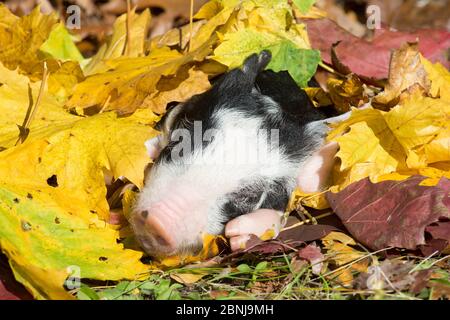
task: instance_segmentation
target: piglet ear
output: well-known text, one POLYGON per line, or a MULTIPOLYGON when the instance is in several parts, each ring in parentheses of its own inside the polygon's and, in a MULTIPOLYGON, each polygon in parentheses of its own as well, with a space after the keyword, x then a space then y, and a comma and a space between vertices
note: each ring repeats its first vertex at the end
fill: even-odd
POLYGON ((217 84, 220 92, 225 92, 228 97, 239 96, 246 92, 250 93, 254 86, 256 78, 261 71, 267 66, 271 59, 271 53, 265 50, 258 54, 251 54, 244 62, 242 68, 237 68, 232 70, 223 76, 223 77, 217 84))
POLYGON ((144 143, 147 150, 147 152, 151 159, 155 160, 159 155, 161 150, 160 144, 160 140, 161 136, 159 135, 149 140, 148 140, 144 143))
POLYGON ((243 67, 242 69, 244 73, 250 77, 256 78, 256 77, 260 72, 264 70, 271 60, 272 56, 269 50, 264 50, 259 54, 253 54, 247 58, 244 62, 243 67))

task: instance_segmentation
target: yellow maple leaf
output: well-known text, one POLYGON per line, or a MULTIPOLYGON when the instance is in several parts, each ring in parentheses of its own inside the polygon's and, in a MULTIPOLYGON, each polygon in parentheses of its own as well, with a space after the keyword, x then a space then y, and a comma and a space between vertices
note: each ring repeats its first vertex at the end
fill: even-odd
MULTIPOLYGON (((0 119, 0 150, 8 148, 12 146, 16 143, 19 133, 18 125, 22 124, 26 114, 29 111, 30 105, 37 101, 41 81, 31 82, 29 78, 20 74, 16 71, 12 71, 6 68, 0 63, 0 73, 3 85, 0 88, 0 111, 2 115, 0 119)), ((41 98, 40 106, 37 110, 29 128, 33 136, 39 136, 42 130, 54 130, 55 132, 63 128, 67 121, 73 121, 79 118, 64 111, 60 103, 56 98, 49 94, 47 89, 45 89, 41 98), (51 128, 47 129, 50 124, 51 128)), ((54 85, 55 91, 58 91, 54 85)))
POLYGON ((156 262, 156 266, 163 268, 180 266, 196 262, 205 260, 219 254, 221 249, 226 241, 222 236, 218 236, 207 234, 203 235, 203 246, 199 253, 195 255, 179 255, 167 257, 164 258, 160 261, 156 262))
MULTIPOLYGON (((237 67, 241 65, 244 58, 263 49, 270 49, 274 52, 283 41, 292 45, 293 47, 301 49, 310 49, 310 43, 304 25, 292 23, 292 8, 286 1, 280 0, 273 1, 259 0, 249 0, 239 3, 235 8, 236 14, 229 19, 227 24, 217 29, 219 36, 219 45, 214 51, 214 55, 213 59, 231 68, 237 67)), ((271 63, 277 58, 273 57, 271 63)), ((227 6, 224 10, 230 9, 227 6)))
POLYGON ((111 171, 114 177, 124 176, 140 187, 143 183, 144 169, 150 160, 145 149, 144 141, 158 134, 152 127, 159 118, 149 110, 139 110, 129 117, 118 118, 115 113, 104 113, 89 117, 80 117, 68 113, 46 88, 41 92, 41 102, 31 122, 29 135, 22 144, 14 147, 18 134, 17 124, 21 123, 29 109, 30 100, 36 100, 41 82, 32 83, 27 77, 5 68, 0 63, 0 72, 4 79, 0 91, 0 110, 8 116, 0 118, 1 145, 5 148, 0 154, 0 246, 9 259, 17 280, 23 283, 36 298, 49 298, 56 299, 69 297, 62 286, 69 273, 68 266, 79 266, 82 278, 105 280, 133 279, 148 268, 139 261, 143 252, 124 249, 122 244, 118 244, 119 233, 107 224, 109 214, 103 170, 111 171))
POLYGON ((240 2, 235 0, 229 1, 212 0, 208 2, 201 8, 194 17, 196 19, 206 19, 207 21, 198 31, 193 37, 190 41, 191 50, 195 50, 202 46, 206 42, 212 37, 218 28, 226 24, 229 20, 235 10, 235 8, 240 2))
POLYGON ((38 55, 38 50, 46 40, 52 30, 56 25, 58 20, 55 14, 43 15, 40 11, 40 7, 36 7, 30 14, 19 18, 11 13, 4 4, 0 4, 0 60, 8 69, 16 69, 18 66, 23 71, 30 74, 36 74, 41 73, 42 69, 38 55))
MULTIPOLYGON (((385 116, 385 120, 391 131, 403 148, 408 157, 407 162, 409 168, 419 168, 433 162, 428 159, 419 159, 422 155, 426 156, 421 148, 431 143, 436 144, 436 138, 441 134, 449 130, 450 126, 450 104, 440 99, 435 99, 427 97, 423 97, 420 93, 416 92, 391 110, 385 116)), ((435 159, 440 157, 440 154, 433 155, 433 149, 428 148, 429 155, 435 159)), ((443 151, 440 147, 437 152, 443 151)), ((441 135, 439 139, 443 139, 441 135)), ((447 144, 447 152, 449 147, 447 144)))
POLYGON ((325 196, 327 191, 315 193, 304 193, 301 189, 297 188, 291 194, 289 202, 286 209, 286 213, 290 213, 292 211, 297 209, 298 204, 320 210, 324 209, 329 208, 329 204, 325 196))
POLYGON ((356 245, 356 242, 352 238, 345 234, 340 232, 335 232, 333 231, 323 238, 321 240, 329 255, 331 255, 331 259, 337 264, 335 265, 341 266, 363 257, 367 254, 351 247, 356 245))
POLYGON ((90 75, 107 71, 110 67, 104 61, 122 57, 136 57, 144 55, 145 47, 145 43, 148 32, 151 19, 150 13, 148 9, 139 14, 135 13, 134 9, 130 12, 129 21, 129 32, 127 33, 127 14, 122 15, 114 21, 113 34, 107 38, 106 42, 90 60, 83 70, 86 75, 90 75), (130 40, 126 36, 131 35, 130 40))
POLYGON ((133 58, 119 58, 104 62, 108 65, 109 70, 105 72, 92 75, 86 78, 86 80, 78 84, 73 95, 67 104, 67 108, 85 108, 95 106, 100 110, 117 110, 122 113, 131 113, 139 107, 144 99, 151 93, 155 91, 158 82, 161 76, 173 74, 189 59, 176 51, 165 47, 152 51, 149 56, 133 58))
POLYGON ((173 102, 183 102, 194 95, 202 93, 211 87, 207 74, 201 71, 191 68, 188 70, 182 67, 175 77, 166 77, 161 79, 157 86, 157 90, 154 95, 149 96, 145 98, 142 104, 141 108, 148 108, 159 114, 164 113, 168 103, 173 102))
MULTIPOLYGON (((87 79, 77 85, 73 95, 66 105, 69 108, 76 109, 79 113, 83 113, 82 109, 90 107, 95 107, 97 112, 102 111, 114 110, 122 114, 129 114, 133 112, 138 108, 143 107, 142 104, 145 99, 157 93, 157 86, 160 80, 164 76, 174 76, 182 66, 195 60, 201 60, 209 53, 210 49, 209 41, 201 47, 196 50, 184 55, 175 50, 172 50, 167 47, 157 48, 153 50, 148 56, 141 57, 127 58, 127 57, 108 60, 104 62, 108 67, 108 71, 92 75, 86 78, 87 79)), ((199 89, 194 86, 192 89, 194 91, 199 89)))
MULTIPOLYGON (((40 161, 38 167, 34 168, 42 177, 56 175, 60 183, 76 190, 82 190, 81 186, 91 185, 93 191, 103 183, 103 169, 111 170, 115 177, 124 176, 140 187, 143 183, 143 169, 150 160, 145 150, 144 141, 158 134, 150 127, 159 119, 149 110, 141 110, 129 117, 119 118, 114 113, 106 113, 87 118, 72 115, 65 111, 55 99, 44 90, 42 99, 29 128, 30 133, 24 145, 16 147, 26 152, 28 144, 38 140, 45 140, 48 144, 43 154, 39 156, 40 161)), ((16 125, 22 123, 29 108, 28 85, 31 89, 31 95, 37 97, 40 82, 30 83, 28 78, 5 68, 0 65, 0 74, 4 75, 4 85, 0 87, 0 110, 7 116, 0 118, 0 146, 7 149, 15 144, 19 131, 16 125)), ((102 204, 100 212, 107 213, 107 206, 102 204)), ((92 200, 85 201, 99 203, 94 196, 92 200)), ((20 175, 27 179, 28 175, 20 175)))
POLYGON ((431 82, 431 87, 429 92, 432 98, 440 98, 445 101, 450 102, 450 71, 441 64, 437 63, 433 64, 422 56, 421 57, 421 62, 423 65, 431 82))
POLYGON ((20 171, 19 175, 5 175, 2 180, 9 178, 9 183, 14 183, 21 179, 25 181, 33 181, 32 177, 42 182, 52 177, 57 180, 58 186, 83 200, 105 220, 108 215, 108 206, 105 198, 106 194, 103 170, 110 170, 116 178, 123 176, 141 188, 143 182, 144 169, 150 159, 146 153, 144 141, 158 134, 148 126, 158 119, 146 109, 133 116, 119 119, 112 112, 87 118, 69 119, 58 124, 58 126, 47 128, 43 127, 35 129, 36 136, 31 132, 25 144, 5 151, 0 155, 6 162, 1 170, 20 171), (12 153, 22 152, 26 154, 31 148, 31 143, 39 143, 44 138, 47 144, 43 147, 38 157, 33 159, 29 158, 25 163, 7 163, 8 156, 12 153), (147 124, 139 122, 137 118, 143 112, 147 113, 147 124))
MULTIPOLYGON (((347 170, 357 164, 364 163, 367 168, 371 168, 366 171, 370 176, 392 172, 396 171, 402 162, 403 152, 401 146, 392 133, 384 120, 382 111, 375 110, 378 112, 378 117, 371 117, 366 120, 350 125, 350 131, 346 134, 340 137, 333 139, 339 143, 340 149, 337 154, 341 161, 341 171, 347 170)), ((361 112, 366 112, 362 109, 361 112)))
MULTIPOLYGON (((141 252, 130 250, 124 250, 123 245, 117 243, 118 233, 99 220, 97 215, 92 213, 87 204, 66 190, 62 192, 53 192, 54 187, 36 184, 31 177, 30 181, 19 180, 14 183, 0 181, 0 222, 2 226, 0 233, 0 246, 3 253, 8 257, 16 279, 20 282, 38 299, 66 299, 71 297, 63 287, 65 279, 75 270, 74 278, 106 280, 135 279, 142 273, 146 272, 147 267, 140 262, 141 252)), ((18 153, 0 161, 3 165, 5 160, 22 162, 26 158, 18 153)), ((2 174, 7 174, 2 166, 0 170, 2 174)), ((9 174, 19 173, 18 169, 9 174)))
MULTIPOLYGON (((73 93, 74 89, 77 84, 85 79, 83 72, 78 62, 72 61, 67 61, 63 63, 58 63, 57 67, 52 68, 50 64, 49 68, 50 72, 48 79, 48 90, 49 94, 57 100, 61 104, 65 103, 68 99, 73 93)), ((53 60, 48 62, 57 62, 53 60)))
POLYGON ((356 242, 350 237, 343 233, 333 231, 323 238, 321 240, 327 253, 326 257, 337 266, 340 267, 347 265, 349 266, 347 267, 339 269, 329 274, 328 277, 332 279, 337 278, 340 283, 346 286, 351 284, 353 280, 353 272, 367 272, 369 260, 364 258, 367 254, 352 247, 356 245, 356 242))
MULTIPOLYGON (((341 177, 340 188, 369 176, 373 182, 378 181, 380 176, 386 177, 391 173, 398 173, 405 178, 414 174, 423 174, 427 172, 426 168, 439 161, 448 161, 449 148, 450 104, 440 99, 425 97, 419 92, 415 91, 388 112, 373 109, 355 110, 349 119, 336 125, 329 138, 339 143, 340 149, 337 155, 341 160, 340 173, 341 177)), ((437 178, 434 174, 432 178, 437 178)))

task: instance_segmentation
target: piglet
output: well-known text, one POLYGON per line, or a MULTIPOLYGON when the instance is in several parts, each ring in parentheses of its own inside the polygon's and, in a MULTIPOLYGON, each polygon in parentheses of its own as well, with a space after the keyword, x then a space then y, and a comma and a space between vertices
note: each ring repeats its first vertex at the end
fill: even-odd
POLYGON ((195 254, 202 246, 203 235, 208 234, 218 235, 223 234, 230 239, 231 248, 235 250, 243 246, 251 233, 260 236, 269 232, 275 237, 283 226, 283 214, 292 191, 297 185, 307 192, 319 191, 326 186, 337 148, 335 143, 326 144, 324 140, 328 130, 327 122, 339 121, 342 117, 327 119, 315 108, 304 91, 300 89, 287 72, 264 71, 271 59, 271 52, 263 51, 247 58, 241 68, 231 70, 216 81, 210 90, 176 106, 166 113, 159 124, 161 135, 146 142, 147 149, 155 161, 145 178, 145 185, 136 202, 131 217, 131 222, 137 239, 142 247, 150 256, 163 257, 178 254, 195 254))

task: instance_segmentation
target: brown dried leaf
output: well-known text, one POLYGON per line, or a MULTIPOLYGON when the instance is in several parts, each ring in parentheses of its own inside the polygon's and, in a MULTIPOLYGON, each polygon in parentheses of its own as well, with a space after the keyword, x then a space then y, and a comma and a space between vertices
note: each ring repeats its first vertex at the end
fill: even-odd
POLYGON ((375 34, 371 41, 364 40, 353 35, 340 27, 334 22, 328 19, 306 19, 305 21, 312 47, 320 50, 322 54, 322 59, 327 63, 332 63, 330 49, 336 42, 341 41, 335 49, 337 57, 342 64, 346 66, 360 77, 378 79, 383 79, 388 77, 390 55, 392 49, 399 48, 404 42, 415 42, 419 38, 419 50, 426 58, 434 62, 440 62, 449 68, 450 64, 447 58, 447 51, 450 45, 450 39, 449 32, 445 30, 420 30, 411 33, 390 31, 385 29, 375 30, 375 34))
POLYGON ((420 54, 417 43, 412 44, 406 43, 399 48, 400 49, 394 51, 391 57, 389 72, 388 84, 385 86, 385 90, 374 98, 375 103, 387 105, 398 98, 403 91, 417 84, 427 92, 430 90, 431 84, 424 66, 421 62, 420 54))
POLYGON ((162 78, 157 85, 157 90, 154 95, 149 96, 144 99, 141 107, 145 108, 149 108, 159 114, 164 113, 168 103, 173 102, 183 102, 192 96, 203 92, 210 88, 210 83, 206 74, 193 68, 187 70, 183 66, 176 76, 162 78))
MULTIPOLYGON (((450 203, 449 199, 450 185, 450 180, 445 178, 441 179, 437 186, 431 187, 418 185, 425 178, 421 176, 414 176, 402 181, 386 181, 374 184, 367 178, 352 184, 339 193, 328 193, 328 199, 331 206, 348 230, 358 241, 375 250, 392 247, 411 249, 417 249, 419 245, 425 245, 427 241, 425 235, 426 228, 432 224, 441 221, 448 221, 450 217, 450 203)), ((434 236, 438 237, 441 233, 435 232, 434 236)), ((443 231, 444 236, 450 236, 443 231)))
POLYGON ((328 79, 327 85, 329 92, 330 97, 335 107, 340 113, 344 113, 348 111, 353 107, 358 107, 363 104, 368 102, 368 97, 364 89, 363 84, 359 78, 354 74, 349 74, 344 80, 340 80, 332 78, 328 79))
POLYGON ((320 274, 323 267, 323 262, 325 258, 321 251, 321 249, 314 243, 312 243, 298 251, 298 256, 303 259, 308 260, 311 265, 313 274, 319 275, 320 274))

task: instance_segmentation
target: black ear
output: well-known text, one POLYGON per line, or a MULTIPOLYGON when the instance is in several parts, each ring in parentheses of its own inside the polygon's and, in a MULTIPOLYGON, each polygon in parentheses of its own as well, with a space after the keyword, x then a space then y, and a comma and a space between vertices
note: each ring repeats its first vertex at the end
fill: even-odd
POLYGON ((173 125, 174 122, 176 117, 181 110, 183 104, 179 103, 175 103, 167 106, 166 111, 164 114, 155 126, 155 129, 162 132, 163 135, 168 133, 173 125))
POLYGON ((264 70, 269 63, 272 57, 271 53, 267 50, 263 50, 258 54, 253 54, 246 59, 243 64, 242 70, 247 77, 253 79, 254 82, 258 74, 264 70))
POLYGON ((314 106, 305 91, 300 88, 299 87, 287 71, 275 72, 271 70, 266 70, 259 74, 256 79, 256 84, 263 95, 267 95, 280 105, 283 111, 294 116, 304 118, 305 114, 306 113, 314 118, 315 113, 320 117, 321 117, 320 113, 314 106))
POLYGON ((220 80, 218 84, 221 90, 226 91, 228 94, 233 95, 233 92, 250 92, 254 87, 256 78, 261 71, 268 65, 271 59, 271 52, 265 50, 260 53, 251 55, 245 60, 241 69, 234 69, 229 72, 220 80))

